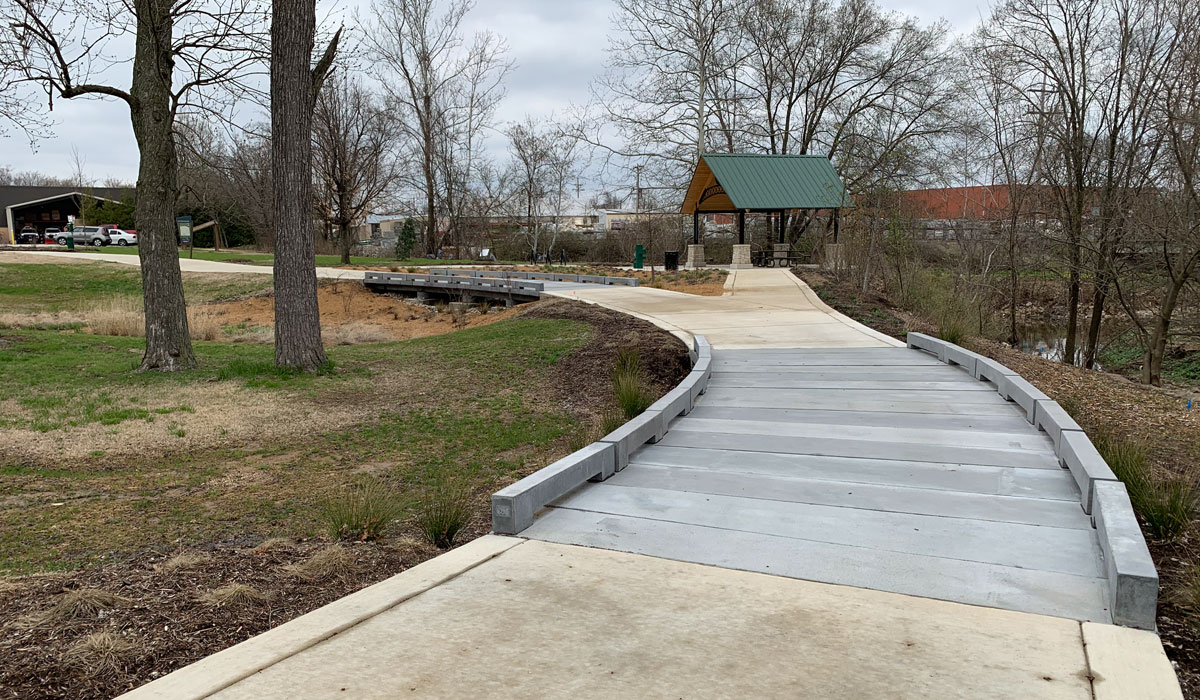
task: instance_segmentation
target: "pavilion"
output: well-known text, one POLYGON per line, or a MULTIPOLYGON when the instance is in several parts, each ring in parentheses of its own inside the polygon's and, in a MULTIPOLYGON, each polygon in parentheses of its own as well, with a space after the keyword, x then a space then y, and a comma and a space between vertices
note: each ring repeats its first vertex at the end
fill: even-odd
POLYGON ((827 157, 815 155, 740 154, 706 153, 699 157, 680 212, 693 215, 693 241, 688 251, 688 267, 704 267, 704 253, 700 238, 700 216, 708 214, 737 214, 738 245, 734 246, 732 264, 733 268, 750 267, 750 247, 745 240, 745 217, 747 213, 764 213, 778 216, 778 242, 775 247, 775 258, 787 258, 790 250, 786 240, 786 212, 799 210, 831 212, 835 243, 840 209, 852 206, 846 188, 827 157))

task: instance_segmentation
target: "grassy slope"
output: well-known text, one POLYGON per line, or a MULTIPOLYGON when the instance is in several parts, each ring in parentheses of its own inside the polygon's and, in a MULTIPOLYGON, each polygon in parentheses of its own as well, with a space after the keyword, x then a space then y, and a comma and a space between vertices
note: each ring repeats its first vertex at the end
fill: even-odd
POLYGON ((281 376, 271 365, 272 347, 223 343, 195 343, 202 369, 178 374, 131 374, 140 340, 54 331, 3 331, 0 354, 0 395, 16 401, 23 410, 0 426, 0 445, 6 428, 31 427, 48 431, 69 431, 93 421, 119 431, 132 422, 184 420, 193 407, 170 400, 170 392, 152 392, 160 387, 236 383, 268 398, 283 392, 290 403, 306 402, 317 412, 326 403, 354 401, 374 391, 380 406, 354 427, 315 431, 304 440, 270 440, 213 449, 110 460, 99 454, 81 463, 33 463, 0 453, 0 571, 15 573, 73 567, 148 547, 163 548, 236 537, 254 540, 269 535, 309 536, 321 532, 320 503, 345 485, 372 473, 402 491, 422 485, 438 474, 463 478, 482 493, 538 465, 577 423, 571 415, 541 398, 540 391, 558 360, 591 339, 590 326, 563 320, 512 320, 456 333, 398 343, 330 348, 337 370, 325 376, 281 376), (420 367, 420 382, 406 381, 394 371, 420 367), (161 396, 158 404, 146 400, 146 394, 161 396))

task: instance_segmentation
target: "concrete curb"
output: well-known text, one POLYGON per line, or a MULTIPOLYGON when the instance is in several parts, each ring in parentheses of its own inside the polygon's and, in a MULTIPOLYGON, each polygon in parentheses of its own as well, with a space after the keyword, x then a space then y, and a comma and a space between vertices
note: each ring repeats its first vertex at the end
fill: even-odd
POLYGON ((1084 513, 1092 514, 1095 488, 1097 481, 1119 481, 1115 475, 1083 431, 1065 431, 1060 442, 1059 457, 1071 472, 1080 488, 1084 513))
POLYGON ((1158 577, 1124 486, 1117 478, 1081 428, 1062 407, 1015 372, 997 362, 950 343, 920 333, 908 333, 908 346, 933 354, 943 362, 960 365, 977 379, 993 383, 1001 396, 1020 405, 1029 421, 1052 440, 1056 457, 1070 472, 1079 487, 1081 509, 1091 515, 1105 563, 1110 593, 1109 609, 1115 624, 1150 630, 1155 629, 1158 577))
POLYGON ((589 480, 603 480, 612 475, 616 461, 614 444, 595 442, 561 459, 493 494, 491 499, 493 532, 497 534, 517 534, 532 524, 538 510, 589 480))
POLYGON ((493 533, 515 535, 532 525, 539 510, 588 481, 603 481, 628 465, 631 454, 646 442, 658 442, 664 437, 673 419, 691 412, 697 397, 706 391, 711 374, 711 347, 703 336, 694 336, 691 352, 697 359, 691 372, 673 389, 659 399, 645 411, 595 442, 495 493, 491 498, 493 533))
POLYGON ((1123 483, 1116 481, 1101 481, 1096 483, 1092 515, 1102 550, 1109 587, 1109 599, 1110 611, 1116 624, 1148 630, 1156 629, 1158 576, 1123 483))
POLYGON ((522 280, 510 280, 493 277, 488 278, 478 277, 441 275, 433 274, 366 272, 363 278, 363 285, 369 287, 400 287, 409 288, 413 291, 435 290, 503 294, 513 294, 534 299, 540 298, 544 290, 544 283, 522 280))
POLYGON ((120 696, 120 700, 200 700, 231 686, 278 662, 290 657, 449 580, 521 544, 524 540, 487 535, 308 613, 238 644, 213 654, 120 696))
POLYGON ((640 281, 635 278, 544 272, 477 270, 468 270, 450 267, 430 267, 430 273, 436 276, 505 279, 542 280, 561 282, 590 283, 605 285, 640 286, 640 281))

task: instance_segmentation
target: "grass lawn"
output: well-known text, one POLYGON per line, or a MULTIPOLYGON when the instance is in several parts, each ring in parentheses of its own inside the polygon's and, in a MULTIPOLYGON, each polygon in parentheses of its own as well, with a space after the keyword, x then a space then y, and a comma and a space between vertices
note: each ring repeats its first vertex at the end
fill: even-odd
MULTIPOLYGON (((179 249, 180 258, 185 258, 266 266, 273 265, 273 254, 253 251, 233 250, 215 251, 211 249, 179 249)), ((476 264, 476 260, 437 260, 426 258, 409 258, 401 260, 389 257, 351 256, 351 265, 360 266, 414 266, 476 264)), ((137 255, 137 247, 106 246, 101 248, 81 247, 76 250, 83 253, 109 253, 137 255)), ((316 255, 316 265, 320 267, 335 267, 340 265, 340 255, 316 255)))
POLYGON ((513 320, 455 333, 397 343, 330 348, 335 369, 323 375, 292 375, 274 370, 271 346, 199 342, 194 345, 202 368, 191 372, 130 374, 139 357, 140 340, 57 331, 4 331, 0 338, 1 443, 14 446, 0 452, 0 571, 18 573, 80 566, 119 553, 230 537, 311 536, 321 533, 320 505, 342 488, 368 476, 384 479, 397 493, 418 489, 436 479, 460 478, 472 489, 489 490, 544 461, 578 421, 540 395, 556 362, 591 339, 588 325, 562 320, 513 320), (84 459, 60 460, 53 457, 62 444, 86 439, 98 446, 84 459), (210 437, 197 445, 192 432, 210 437))
MULTIPOLYGON (((137 268, 113 264, 42 264, 0 263, 0 312, 28 313, 84 310, 114 297, 139 297, 142 293, 140 272, 137 268)), ((183 273, 185 296, 189 304, 213 303, 237 298, 272 289, 271 276, 183 273)))

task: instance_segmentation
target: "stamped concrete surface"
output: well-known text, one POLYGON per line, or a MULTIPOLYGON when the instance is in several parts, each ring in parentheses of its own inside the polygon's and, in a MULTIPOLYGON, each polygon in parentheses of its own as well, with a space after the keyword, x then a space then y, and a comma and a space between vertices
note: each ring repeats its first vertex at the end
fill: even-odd
POLYGON ((452 697, 693 698, 761 697, 820 698, 1092 698, 1079 623, 1062 620, 1046 622, 1024 615, 800 581, 613 552, 527 541, 447 582, 211 696, 219 699, 452 697))

